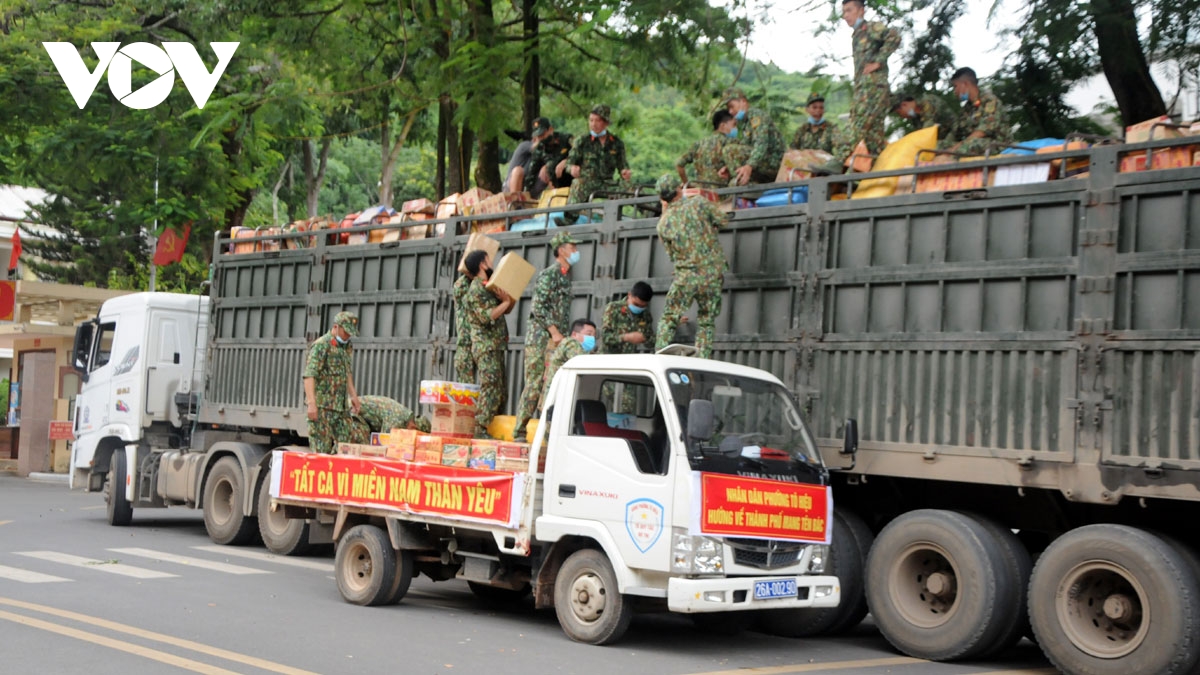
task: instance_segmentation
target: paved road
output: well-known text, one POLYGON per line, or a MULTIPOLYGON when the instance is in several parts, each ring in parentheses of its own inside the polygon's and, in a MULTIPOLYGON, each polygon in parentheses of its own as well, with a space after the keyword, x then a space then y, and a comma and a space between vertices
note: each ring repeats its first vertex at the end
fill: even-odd
POLYGON ((997 661, 972 664, 936 664, 903 657, 892 650, 868 621, 851 635, 834 639, 790 640, 750 632, 735 638, 698 633, 685 618, 666 615, 637 617, 626 639, 612 647, 591 647, 570 642, 561 632, 552 611, 537 611, 529 604, 508 608, 491 607, 474 598, 464 583, 417 579, 401 605, 368 609, 343 603, 332 577, 332 557, 280 558, 259 547, 218 547, 207 540, 200 513, 184 509, 136 511, 130 528, 108 527, 102 496, 68 491, 64 485, 0 476, 0 645, 0 672, 74 674, 259 673, 348 675, 352 674, 541 673, 692 675, 773 675, 832 672, 854 675, 937 675, 1053 673, 1034 644, 1026 641, 997 661))

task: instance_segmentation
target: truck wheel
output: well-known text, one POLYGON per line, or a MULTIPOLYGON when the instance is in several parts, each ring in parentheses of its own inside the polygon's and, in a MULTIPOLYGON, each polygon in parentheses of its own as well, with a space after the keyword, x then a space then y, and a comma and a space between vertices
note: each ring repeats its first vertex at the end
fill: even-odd
POLYGON ((264 480, 259 489, 256 512, 259 532, 266 548, 273 553, 286 556, 297 556, 307 554, 313 548, 309 543, 309 523, 303 519, 294 519, 286 517, 282 508, 272 512, 270 508, 271 495, 269 485, 264 480))
POLYGON ((204 487, 203 508, 205 526, 210 539, 215 543, 225 545, 239 545, 247 543, 253 538, 256 528, 255 519, 243 515, 243 509, 245 484, 240 465, 236 458, 230 456, 222 458, 216 462, 209 474, 204 487))
MULTIPOLYGON (((409 550, 395 551, 395 562, 396 572, 391 586, 388 593, 381 604, 386 605, 391 605, 399 603, 407 593, 415 573, 415 557, 413 551, 409 550)), ((390 540, 388 546, 390 547, 390 540)))
MULTIPOLYGON (((397 557, 386 532, 376 526, 364 524, 353 527, 344 534, 338 543, 335 564, 335 572, 339 591, 347 602, 364 606, 375 606, 384 604, 395 595, 403 596, 397 590, 397 557)), ((411 582, 411 571, 408 577, 411 582)))
POLYGON ((839 579, 841 590, 841 600, 838 606, 829 608, 781 609, 767 610, 760 613, 759 625, 766 633, 787 637, 809 637, 849 628, 861 621, 867 612, 863 580, 866 553, 870 550, 871 532, 864 522, 853 513, 835 509, 830 550, 826 573, 839 579), (867 548, 860 548, 864 542, 867 548))
POLYGON ((554 592, 555 609, 560 624, 567 636, 576 641, 596 645, 610 644, 621 638, 632 620, 632 606, 618 591, 617 581, 610 562, 602 552, 594 549, 583 549, 572 554, 564 561, 557 574, 554 592))
POLYGON ((691 615, 691 619, 697 628, 709 634, 734 637, 742 634, 754 624, 755 612, 743 610, 744 611, 696 613, 691 615))
POLYGON ((107 477, 107 520, 111 526, 125 526, 130 524, 132 517, 132 506, 126 497, 125 487, 127 478, 127 467, 126 452, 122 447, 114 450, 110 459, 110 465, 107 477))
POLYGON ((532 588, 530 584, 525 584, 519 589, 515 589, 493 586, 488 584, 469 581, 468 586, 472 593, 478 598, 492 604, 503 605, 509 605, 518 603, 531 594, 532 588))
POLYGON ((986 530, 1002 553, 1003 565, 1000 572, 1010 577, 1008 583, 1017 590, 1011 595, 1011 609, 1001 611, 1001 615, 1008 617, 1008 624, 1000 633, 995 644, 981 653, 980 657, 984 658, 996 655, 1013 647, 1030 629, 1028 615, 1027 594, 1032 568, 1032 561, 1028 551, 1018 537, 1009 529, 989 517, 973 513, 965 513, 986 530))
POLYGON ((1029 594, 1030 619, 1042 650, 1050 661, 1063 672, 1097 675, 1124 675, 1130 673, 1168 675, 1191 673, 1200 657, 1200 592, 1187 560, 1162 539, 1142 530, 1122 525, 1102 524, 1079 527, 1054 541, 1039 558, 1032 575, 1029 594))
POLYGON ((1009 620, 1001 611, 1013 604, 1010 596, 1017 592, 1009 576, 1001 571, 1003 555, 995 541, 981 525, 960 513, 938 510, 918 510, 900 516, 881 531, 867 557, 866 594, 871 613, 885 638, 897 649, 913 657, 939 661, 970 658, 993 646, 1009 620))

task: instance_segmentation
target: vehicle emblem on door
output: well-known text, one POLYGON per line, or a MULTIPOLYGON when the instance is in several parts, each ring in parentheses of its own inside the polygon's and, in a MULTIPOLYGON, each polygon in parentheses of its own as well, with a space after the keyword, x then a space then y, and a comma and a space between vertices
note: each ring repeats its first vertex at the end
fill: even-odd
POLYGON ((664 508, 660 503, 650 499, 638 499, 627 503, 626 522, 627 530, 634 544, 640 552, 645 553, 653 547, 661 536, 663 528, 664 508))

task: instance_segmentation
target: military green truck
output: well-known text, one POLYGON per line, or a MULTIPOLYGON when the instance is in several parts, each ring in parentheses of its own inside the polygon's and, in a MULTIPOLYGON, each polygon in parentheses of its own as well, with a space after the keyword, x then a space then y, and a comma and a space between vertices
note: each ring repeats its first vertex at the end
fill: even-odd
MULTIPOLYGON (((795 393, 830 467, 837 505, 829 573, 842 581, 840 607, 773 612, 761 628, 784 636, 828 635, 852 628, 870 611, 883 636, 905 654, 938 661, 991 656, 1030 635, 1064 673, 1186 673, 1200 661, 1200 571, 1193 523, 1200 522, 1200 167, 1120 173, 1127 153, 1185 153, 1186 139, 986 161, 981 188, 954 192, 902 191, 888 198, 841 200, 865 177, 853 175, 778 185, 808 198, 780 206, 736 209, 721 239, 729 261, 714 358, 770 371, 795 393), (997 187, 1033 163, 1088 163, 1085 176, 997 187)), ((307 346, 343 308, 361 316, 354 363, 357 388, 415 405, 419 380, 455 378, 452 285, 471 224, 493 216, 450 219, 442 236, 363 245, 330 245, 325 236, 260 237, 267 251, 231 254, 229 240, 218 239, 203 362, 189 390, 147 400, 171 402, 167 439, 172 448, 208 447, 196 460, 140 454, 138 480, 123 480, 122 506, 180 504, 203 507, 214 538, 229 542, 253 536, 255 517, 272 550, 290 552, 319 535, 321 523, 285 519, 262 494, 270 448, 303 444, 306 427, 300 376, 307 346), (218 440, 204 447, 192 439, 203 432, 218 440)), ((575 267, 572 315, 599 319, 603 306, 643 279, 657 291, 650 310, 658 317, 673 268, 655 235, 657 197, 646 196, 588 204, 594 224, 572 226, 583 258, 575 267)), ((80 483, 99 490, 121 454, 119 478, 135 441, 107 439, 72 462, 80 483)), ((509 316, 508 407, 518 398, 529 296, 509 316)), ((515 251, 540 268, 549 263, 552 229, 495 234, 505 251, 515 251)), ((548 210, 507 213, 505 219, 546 218, 548 210)), ((722 197, 754 197, 753 191, 730 189, 722 197)))

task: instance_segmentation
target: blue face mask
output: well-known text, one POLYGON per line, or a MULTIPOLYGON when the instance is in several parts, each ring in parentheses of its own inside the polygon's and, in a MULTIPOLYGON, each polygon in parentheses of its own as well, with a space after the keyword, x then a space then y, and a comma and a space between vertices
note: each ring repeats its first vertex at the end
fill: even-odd
POLYGON ((591 137, 595 138, 599 138, 603 137, 607 135, 607 130, 599 131, 601 132, 590 131, 591 137))
POLYGON ((583 337, 581 344, 584 351, 590 353, 595 349, 596 343, 596 337, 592 335, 588 335, 583 337))
POLYGON ((963 93, 959 95, 959 100, 964 103, 968 101, 969 99, 969 93, 963 93))
POLYGON ((580 253, 577 250, 568 255, 567 260, 568 265, 572 266, 576 265, 579 261, 581 257, 580 253))
POLYGON ((645 307, 640 307, 631 303, 628 304, 630 312, 636 315, 640 315, 645 312, 645 307))
POLYGON ((815 118, 809 114, 808 119, 808 123, 811 125, 818 125, 822 123, 823 118, 815 118))
POLYGON ((744 119, 746 115, 746 111, 744 110, 740 110, 736 113, 735 118, 736 120, 740 121, 744 120, 744 119))
POLYGON ((854 25, 855 30, 856 29, 862 25, 864 21, 864 17, 859 17, 856 21, 854 25))
POLYGON ((344 346, 349 344, 350 340, 342 338, 340 335, 334 335, 335 339, 339 345, 344 346))
POLYGON ((735 126, 725 135, 729 138, 737 138, 738 136, 738 130, 735 126))

